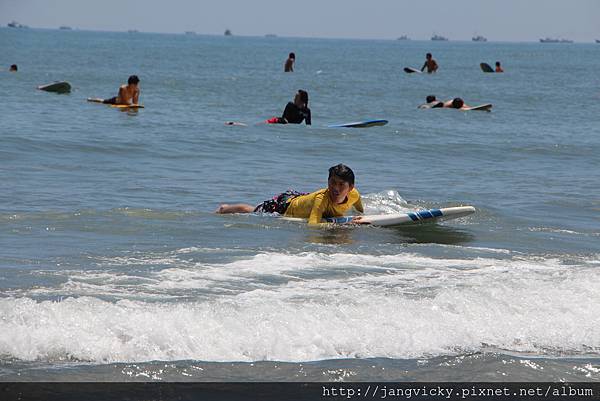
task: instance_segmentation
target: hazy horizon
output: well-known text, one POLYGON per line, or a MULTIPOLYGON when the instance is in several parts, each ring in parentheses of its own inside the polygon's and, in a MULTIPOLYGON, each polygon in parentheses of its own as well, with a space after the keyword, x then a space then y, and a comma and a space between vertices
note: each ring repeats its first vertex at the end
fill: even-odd
POLYGON ((199 34, 222 35, 226 29, 239 36, 262 36, 269 34, 285 37, 305 37, 371 39, 394 39, 403 35, 415 40, 428 40, 435 33, 453 40, 471 40, 471 36, 482 35, 493 41, 535 41, 544 37, 563 38, 585 42, 600 38, 600 0, 579 0, 571 2, 556 0, 500 0, 484 1, 464 0, 451 4, 443 0, 432 0, 426 3, 413 3, 397 0, 379 0, 376 4, 355 0, 332 0, 322 4, 316 0, 305 0, 301 2, 284 2, 273 0, 259 0, 251 2, 240 0, 205 1, 175 0, 168 2, 133 0, 126 1, 105 0, 101 3, 82 0, 0 0, 0 24, 4 27, 13 20, 30 27, 55 29, 65 26, 83 30, 118 31, 137 30, 141 32, 174 33, 195 32, 199 34))

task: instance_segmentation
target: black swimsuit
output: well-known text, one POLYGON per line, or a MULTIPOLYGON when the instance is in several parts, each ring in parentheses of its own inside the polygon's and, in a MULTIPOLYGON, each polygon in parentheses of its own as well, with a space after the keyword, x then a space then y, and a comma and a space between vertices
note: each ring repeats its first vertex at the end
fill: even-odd
POLYGON ((282 116, 279 120, 280 123, 286 123, 299 124, 305 121, 306 125, 311 125, 311 112, 309 108, 305 108, 301 109, 295 104, 293 102, 289 102, 286 106, 282 116))

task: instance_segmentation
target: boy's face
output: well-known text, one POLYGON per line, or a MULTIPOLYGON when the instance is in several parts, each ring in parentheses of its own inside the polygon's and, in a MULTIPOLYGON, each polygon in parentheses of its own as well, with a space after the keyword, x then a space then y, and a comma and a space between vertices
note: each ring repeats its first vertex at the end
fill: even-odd
POLYGON ((340 204, 344 202, 348 194, 354 187, 354 186, 336 176, 332 176, 332 177, 328 179, 328 185, 329 195, 332 202, 336 204, 340 204))

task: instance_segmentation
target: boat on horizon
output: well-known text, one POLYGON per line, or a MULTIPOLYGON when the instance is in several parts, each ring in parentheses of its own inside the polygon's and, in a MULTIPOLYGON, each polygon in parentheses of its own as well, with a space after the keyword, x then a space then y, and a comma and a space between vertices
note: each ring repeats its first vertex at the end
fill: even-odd
POLYGON ((487 42, 487 38, 481 35, 477 35, 477 36, 472 37, 472 41, 477 42, 487 42))
POLYGON ((398 36, 397 40, 410 40, 410 39, 407 35, 403 35, 399 37, 398 36))
POLYGON ((224 33, 225 36, 232 36, 232 32, 228 29, 226 29, 224 33))
POLYGON ((72 28, 68 26, 60 26, 59 29, 62 30, 72 30, 72 28))
POLYGON ((553 38, 545 37, 547 38, 542 38, 538 40, 542 43, 573 43, 573 41, 568 39, 561 39, 553 38))
POLYGON ((28 28, 28 26, 21 24, 16 21, 13 20, 7 24, 8 27, 15 28, 28 28))
POLYGON ((598 39, 595 40, 596 43, 600 43, 600 40, 598 39))
POLYGON ((448 38, 444 37, 440 35, 434 34, 431 38, 432 41, 448 41, 448 38))

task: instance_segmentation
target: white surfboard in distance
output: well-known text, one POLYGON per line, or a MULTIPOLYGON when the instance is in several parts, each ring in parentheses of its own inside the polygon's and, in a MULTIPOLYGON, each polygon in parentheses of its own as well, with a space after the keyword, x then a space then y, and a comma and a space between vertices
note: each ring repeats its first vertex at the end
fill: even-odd
POLYGON ((405 67, 404 70, 405 72, 410 74, 411 73, 423 73, 418 69, 410 67, 405 67))
POLYGON ((328 128, 365 128, 377 126, 382 126, 387 124, 389 120, 378 119, 373 120, 368 120, 348 123, 329 125, 328 128))
MULTIPOLYGON (((363 215, 361 221, 364 223, 376 226, 386 227, 402 225, 411 225, 424 223, 437 222, 443 220, 449 220, 467 216, 474 213, 477 210, 472 206, 462 206, 458 207, 453 207, 434 209, 424 209, 416 211, 404 213, 373 215, 363 215)), ((345 224, 352 224, 352 219, 356 216, 345 216, 341 217, 325 218, 321 221, 324 223, 345 224)), ((306 221, 306 219, 296 218, 282 217, 283 219, 293 221, 306 221)))
POLYGON ((64 81, 57 81, 55 82, 39 86, 38 87, 39 90, 47 91, 48 92, 63 93, 67 93, 71 92, 71 86, 68 82, 64 81))
POLYGON ((485 104, 479 105, 478 106, 466 107, 464 107, 459 110, 468 111, 484 111, 491 112, 493 105, 489 103, 485 104))

